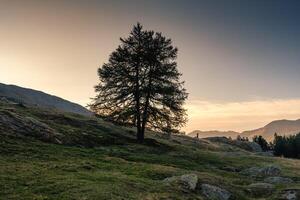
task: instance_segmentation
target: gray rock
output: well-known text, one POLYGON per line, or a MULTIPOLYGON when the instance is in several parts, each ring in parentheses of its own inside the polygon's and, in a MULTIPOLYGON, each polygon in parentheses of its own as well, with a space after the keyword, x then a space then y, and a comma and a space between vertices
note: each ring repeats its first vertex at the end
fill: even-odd
POLYGON ((260 145, 259 145, 255 142, 246 142, 246 143, 249 147, 251 150, 249 151, 256 152, 262 152, 262 149, 260 145))
POLYGON ((248 186, 247 190, 252 196, 257 197, 262 197, 270 195, 274 190, 274 186, 272 184, 266 183, 253 183, 248 186))
POLYGON ((201 191, 202 195, 206 197, 207 199, 220 200, 229 200, 232 195, 231 194, 231 193, 224 189, 220 188, 219 187, 207 184, 202 184, 201 187, 201 191))
POLYGON ((272 166, 262 167, 263 168, 256 167, 252 167, 242 171, 241 173, 245 175, 253 176, 254 177, 258 176, 265 177, 273 176, 277 176, 281 174, 281 168, 277 166, 271 165, 272 166))
POLYGON ((173 185, 173 184, 177 185, 183 189, 194 190, 195 190, 198 182, 198 176, 195 174, 185 174, 185 175, 169 177, 162 181, 168 184, 173 185))
POLYGON ((290 189, 282 191, 278 199, 281 200, 299 200, 300 198, 300 190, 294 189, 290 189))
POLYGON ((286 184, 293 183, 293 180, 289 178, 284 177, 280 177, 276 176, 278 177, 269 177, 264 179, 264 182, 272 184, 286 184))
POLYGON ((267 176, 273 176, 280 175, 281 173, 281 168, 277 166, 268 166, 264 168, 262 168, 261 173, 262 175, 267 176))
POLYGON ((12 133, 10 134, 25 136, 30 136, 41 140, 46 142, 50 142, 54 143, 61 144, 61 139, 60 141, 61 134, 57 132, 46 124, 39 121, 33 118, 21 116, 18 114, 10 110, 0 110, 0 131, 2 131, 6 133, 7 134, 12 133))

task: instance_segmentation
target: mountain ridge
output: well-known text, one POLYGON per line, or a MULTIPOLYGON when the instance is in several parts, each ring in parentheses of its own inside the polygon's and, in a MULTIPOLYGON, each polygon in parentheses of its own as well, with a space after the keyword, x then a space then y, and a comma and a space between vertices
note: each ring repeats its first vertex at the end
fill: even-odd
POLYGON ((247 137, 251 139, 253 136, 257 135, 261 135, 269 141, 272 141, 274 134, 276 133, 279 135, 288 135, 295 134, 300 132, 300 119, 293 120, 283 119, 281 120, 276 120, 272 121, 264 126, 260 128, 245 131, 241 132, 231 131, 220 131, 216 130, 210 131, 204 131, 196 130, 189 133, 187 135, 192 137, 196 137, 197 133, 200 138, 213 137, 218 137, 222 136, 229 137, 237 137, 235 136, 239 135, 242 137, 247 137))
POLYGON ((16 85, 0 83, 0 97, 5 98, 9 100, 17 103, 21 103, 31 105, 45 108, 49 108, 56 109, 62 111, 74 113, 88 116, 93 114, 89 110, 78 104, 67 100, 57 96, 49 94, 45 92, 29 88, 21 87, 16 85))

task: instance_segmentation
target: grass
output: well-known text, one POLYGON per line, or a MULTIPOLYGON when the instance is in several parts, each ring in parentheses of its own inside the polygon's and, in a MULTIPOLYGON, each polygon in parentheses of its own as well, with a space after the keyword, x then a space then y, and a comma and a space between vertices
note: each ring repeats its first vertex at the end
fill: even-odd
POLYGON ((239 173, 225 171, 221 169, 226 166, 231 166, 242 170, 252 166, 263 166, 273 164, 281 166, 283 170, 283 176, 291 177, 298 182, 293 184, 276 186, 276 191, 273 196, 266 199, 275 199, 280 191, 287 188, 300 188, 300 161, 291 159, 264 157, 247 152, 237 148, 224 146, 206 141, 200 141, 182 136, 175 136, 170 140, 152 132, 148 132, 145 144, 135 143, 133 129, 116 126, 98 119, 48 110, 43 110, 36 108, 26 108, 1 103, 0 110, 9 110, 21 117, 29 117, 46 124, 59 133, 64 145, 42 142, 32 137, 23 137, 15 134, 9 130, 0 130, 0 199, 145 199, 203 199, 199 188, 193 192, 187 193, 179 188, 163 184, 162 180, 167 177, 189 173, 198 173, 200 183, 207 183, 223 187, 229 191, 239 200, 256 199, 248 194, 246 190, 248 184, 260 181, 261 180, 244 176, 239 173))

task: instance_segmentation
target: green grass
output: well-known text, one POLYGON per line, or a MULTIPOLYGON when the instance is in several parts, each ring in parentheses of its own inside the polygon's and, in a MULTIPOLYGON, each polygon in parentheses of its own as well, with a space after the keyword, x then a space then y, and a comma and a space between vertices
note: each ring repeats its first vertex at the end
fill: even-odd
POLYGON ((296 160, 258 156, 237 148, 228 147, 203 141, 199 141, 182 136, 175 136, 170 140, 152 132, 148 132, 145 144, 135 143, 133 129, 116 126, 98 119, 34 108, 25 108, 3 104, 0 104, 0 111, 8 109, 22 117, 30 117, 45 123, 61 134, 61 138, 65 145, 61 145, 42 142, 34 138, 17 136, 10 132, 0 131, 0 199, 150 199, 202 199, 199 188, 193 192, 187 193, 176 187, 168 186, 162 183, 163 178, 192 172, 198 174, 200 183, 208 183, 220 186, 231 192, 237 200, 255 199, 247 193, 246 188, 248 184, 260 181, 260 180, 244 176, 238 173, 224 171, 221 167, 232 166, 242 170, 252 166, 262 166, 273 164, 281 166, 283 170, 283 175, 299 181, 291 185, 285 185, 277 186, 275 194, 268 199, 273 199, 284 188, 300 188, 300 161, 296 160))

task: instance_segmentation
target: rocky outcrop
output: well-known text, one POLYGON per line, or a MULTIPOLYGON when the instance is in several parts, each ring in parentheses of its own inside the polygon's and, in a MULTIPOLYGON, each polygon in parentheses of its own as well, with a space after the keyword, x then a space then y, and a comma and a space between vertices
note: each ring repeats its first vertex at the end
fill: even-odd
POLYGON ((264 179, 264 182, 272 184, 286 184, 293 183, 293 180, 289 178, 276 176, 277 177, 269 177, 264 179))
POLYGON ((12 134, 18 136, 30 136, 46 142, 56 143, 57 144, 61 144, 60 135, 59 133, 58 133, 47 125, 35 119, 28 117, 21 116, 9 110, 0 110, 0 131, 6 134, 12 134))
POLYGON ((281 168, 277 166, 271 165, 272 166, 260 167, 252 167, 242 171, 241 173, 245 175, 248 175, 254 177, 260 176, 258 177, 264 177, 277 176, 281 174, 281 168))
POLYGON ((201 192, 204 197, 208 199, 221 200, 229 200, 231 197, 232 196, 231 193, 226 190, 219 187, 207 184, 202 184, 201 187, 201 192))
POLYGON ((298 189, 286 189, 288 190, 283 190, 280 194, 278 198, 278 200, 299 200, 300 198, 300 190, 298 189))
POLYGON ((248 186, 247 190, 252 196, 257 197, 264 197, 269 195, 273 193, 274 189, 274 186, 272 184, 266 183, 253 183, 248 186))
POLYGON ((262 152, 262 149, 260 145, 255 142, 242 141, 243 143, 239 146, 242 146, 244 142, 244 147, 245 145, 247 149, 246 150, 248 149, 253 152, 262 152))
POLYGON ((169 177, 163 180, 164 183, 171 185, 176 185, 185 190, 195 190, 198 182, 198 176, 195 174, 185 174, 185 175, 169 177))

